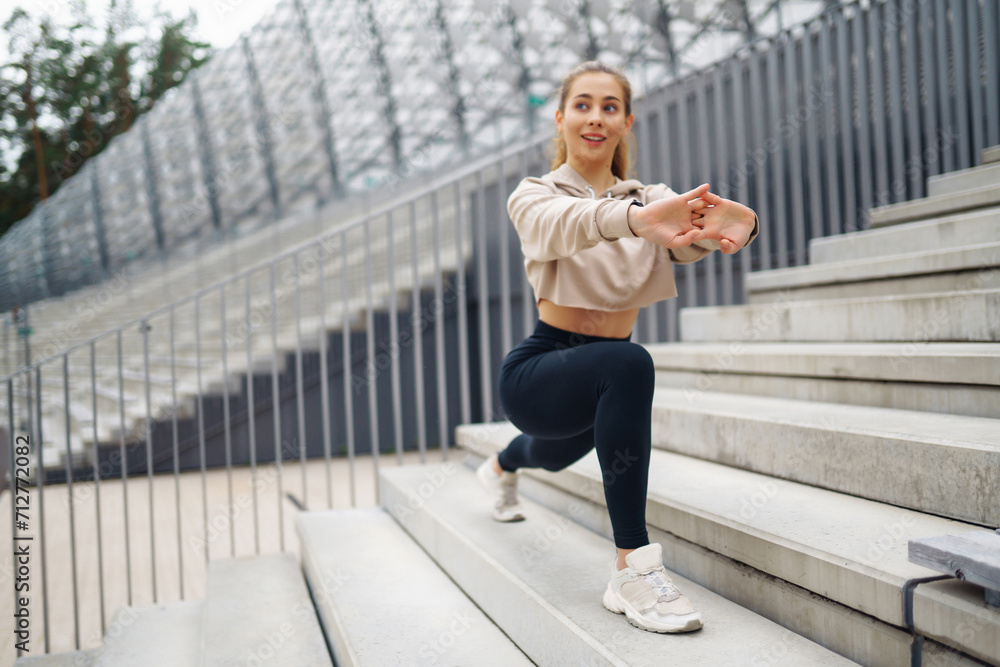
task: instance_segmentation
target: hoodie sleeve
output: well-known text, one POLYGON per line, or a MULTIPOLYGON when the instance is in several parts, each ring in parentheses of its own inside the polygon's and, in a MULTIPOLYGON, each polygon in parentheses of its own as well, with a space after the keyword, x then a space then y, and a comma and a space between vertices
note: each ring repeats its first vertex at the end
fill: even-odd
POLYGON ((618 200, 610 198, 589 199, 556 193, 539 178, 531 177, 523 179, 508 199, 508 213, 520 237, 524 256, 537 261, 547 261, 568 257, 603 242, 613 242, 621 238, 637 238, 628 225, 627 214, 632 200, 618 200))
MULTIPOLYGON (((721 248, 721 243, 716 240, 703 240, 681 248, 666 249, 672 262, 676 264, 689 264, 700 260, 712 252, 721 248)), ((663 198, 675 196, 679 194, 661 183, 647 186, 643 193, 643 204, 663 198)), ((759 232, 759 222, 754 211, 755 219, 754 227, 744 247, 748 246, 757 236, 759 232)))

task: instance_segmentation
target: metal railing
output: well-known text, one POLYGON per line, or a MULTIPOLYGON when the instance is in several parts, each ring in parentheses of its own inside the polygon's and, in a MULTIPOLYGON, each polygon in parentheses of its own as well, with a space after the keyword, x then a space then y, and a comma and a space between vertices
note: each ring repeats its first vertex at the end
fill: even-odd
MULTIPOLYGON (((546 137, 517 145, 437 180, 410 197, 381 205, 317 238, 244 269, 194 293, 2 378, 11 476, 23 463, 36 472, 22 493, 31 496, 32 531, 18 529, 15 503, 11 508, 13 544, 30 531, 38 565, 32 599, 41 609, 45 652, 52 650, 51 637, 81 647, 81 618, 105 632, 108 605, 198 596, 197 582, 185 581, 185 543, 197 542, 200 563, 213 556, 206 474, 225 469, 229 555, 237 555, 234 476, 248 468, 253 489, 265 463, 277 491, 274 526, 280 550, 286 550, 283 464, 298 463, 301 506, 334 506, 330 467, 341 452, 347 461, 351 506, 356 503, 355 457, 370 457, 376 496, 381 455, 394 453, 397 466, 407 451, 448 457, 455 426, 504 418, 493 389, 503 356, 534 327, 536 313, 505 198, 522 177, 547 172, 546 137), (124 550, 126 590, 111 596, 103 570, 108 546, 102 540, 101 488, 120 485, 124 550), (80 596, 75 506, 79 494, 95 499, 97 599, 80 596), (46 526, 45 495, 59 492, 66 499, 68 549, 52 553, 46 526), (200 518, 182 517, 182 474, 186 469, 200 475, 200 518), (154 485, 172 474, 176 535, 156 530, 169 505, 155 501, 154 485), (129 495, 130 477, 148 478, 148 525, 134 532, 136 497, 129 495), (158 564, 157 544, 175 541, 178 587, 165 594, 167 570, 158 564), (73 628, 49 626, 49 611, 56 594, 73 608, 73 628), (306 463, 324 460, 326 488, 309 493, 306 463), (138 566, 149 569, 149 595, 133 591, 131 576, 138 566), (149 553, 133 562, 132 532, 149 539, 149 553)), ((679 192, 708 180, 719 193, 756 209, 762 225, 759 241, 735 256, 712 255, 677 272, 679 297, 642 310, 632 339, 645 344, 677 340, 679 307, 739 303, 748 271, 805 264, 810 238, 864 229, 870 207, 923 196, 930 175, 974 165, 983 146, 1000 143, 997 55, 999 0, 924 2, 890 1, 869 6, 850 3, 635 102, 640 179, 666 182, 679 192)), ((262 507, 252 493, 253 546, 238 553, 261 553, 262 507)))

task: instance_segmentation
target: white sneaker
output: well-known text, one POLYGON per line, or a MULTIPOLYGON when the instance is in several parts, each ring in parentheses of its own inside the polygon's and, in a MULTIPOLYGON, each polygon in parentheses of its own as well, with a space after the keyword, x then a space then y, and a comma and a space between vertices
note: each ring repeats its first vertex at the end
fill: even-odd
POLYGON ((496 497, 496 501, 492 513, 494 519, 501 522, 513 522, 526 519, 517 498, 517 487, 518 473, 504 471, 499 476, 492 467, 497 458, 497 454, 493 454, 480 465, 476 473, 477 477, 484 488, 496 497))
POLYGON ((687 598, 681 594, 667 574, 662 563, 662 546, 658 543, 653 543, 630 552, 625 558, 627 567, 618 571, 616 562, 612 564, 613 574, 603 598, 603 605, 612 612, 625 614, 629 622, 638 628, 653 632, 672 633, 693 631, 702 627, 701 615, 687 598))

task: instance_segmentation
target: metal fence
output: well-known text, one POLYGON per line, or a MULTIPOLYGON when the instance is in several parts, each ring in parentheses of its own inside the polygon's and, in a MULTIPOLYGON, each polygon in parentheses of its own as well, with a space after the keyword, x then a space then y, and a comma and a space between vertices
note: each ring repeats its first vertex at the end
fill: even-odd
MULTIPOLYGON (((176 543, 177 564, 184 565, 183 541, 193 534, 205 542, 198 558, 210 558, 209 522, 202 481, 202 516, 181 521, 179 483, 170 499, 178 517, 176 535, 156 531, 157 519, 170 505, 153 499, 154 476, 225 467, 232 509, 232 474, 235 466, 274 463, 280 490, 282 462, 298 460, 303 472, 300 487, 306 497, 305 461, 345 455, 353 470, 356 454, 372 456, 376 478, 381 456, 433 450, 446 459, 456 425, 504 418, 493 388, 503 356, 533 328, 536 314, 515 234, 506 212, 506 197, 522 176, 547 172, 546 138, 522 143, 443 177, 404 201, 387 203, 319 238, 250 267, 187 297, 3 379, 11 469, 28 461, 38 474, 27 487, 38 519, 33 547, 40 556, 40 603, 46 652, 52 637, 70 637, 80 647, 81 617, 106 629, 106 606, 126 602, 105 597, 82 599, 76 581, 84 575, 73 528, 74 489, 82 485, 99 498, 109 476, 128 494, 130 476, 148 478, 148 532, 152 589, 144 598, 161 602, 176 593, 158 595, 157 543, 176 543), (47 552, 44 499, 58 481, 65 485, 70 531, 68 550, 47 552), (49 627, 47 612, 57 596, 74 607, 74 627, 49 627), (45 441, 64 451, 56 468, 43 467, 45 441), (59 591, 47 587, 47 569, 70 572, 59 591), (46 434, 51 412, 63 412, 64 432, 46 434), (191 384, 178 386, 180 360, 189 363, 191 384), (76 422, 88 426, 83 448, 74 443, 76 422), (25 437, 33 444, 22 462, 15 451, 25 437), (139 408, 125 404, 126 385, 133 386, 139 408), (141 359, 141 369, 127 373, 126 358, 141 359), (74 421, 82 403, 90 411, 74 421)), ((805 264, 810 238, 865 229, 870 207, 924 196, 928 176, 975 165, 982 148, 1000 143, 1000 76, 997 66, 1000 0, 892 1, 844 6, 635 101, 640 180, 666 182, 679 192, 706 180, 722 195, 746 203, 760 215, 761 235, 749 250, 732 256, 714 255, 677 271, 679 297, 643 310, 632 338, 642 344, 677 340, 679 307, 741 303, 746 272, 805 264)), ((133 549, 129 543, 102 545, 100 527, 92 569, 103 577, 102 549, 133 549)), ((200 592, 180 584, 177 597, 198 597, 200 592)), ((21 537, 12 503, 12 538, 21 537)), ((280 495, 276 531, 284 530, 280 495)), ((258 506, 254 495, 253 526, 258 531, 258 506)))
MULTIPOLYGON (((78 149, 84 156, 102 150, 0 240, 0 310, 57 296, 180 252, 199 252, 207 245, 273 224, 294 209, 320 205, 427 168, 448 165, 533 134, 540 110, 562 73, 578 61, 597 57, 640 72, 639 85, 650 75, 656 81, 671 67, 684 71, 727 54, 742 38, 731 1, 678 2, 678 11, 664 12, 646 0, 628 3, 526 2, 360 0, 341 4, 327 0, 280 0, 269 14, 235 44, 220 51, 138 118, 119 117, 111 125, 135 121, 130 131, 109 138, 95 131, 78 149)), ((814 15, 826 0, 741 0, 747 33, 770 34, 785 20, 814 15)), ((213 5, 224 14, 239 8, 213 5)))

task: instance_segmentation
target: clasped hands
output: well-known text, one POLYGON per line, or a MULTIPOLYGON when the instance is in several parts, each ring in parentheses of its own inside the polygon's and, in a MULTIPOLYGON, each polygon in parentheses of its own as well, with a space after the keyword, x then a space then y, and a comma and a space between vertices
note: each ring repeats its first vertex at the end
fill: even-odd
POLYGON ((681 248, 703 240, 718 240, 723 254, 733 254, 745 246, 754 227, 755 216, 752 210, 742 204, 722 198, 710 191, 707 183, 682 194, 653 201, 642 207, 634 206, 629 208, 628 223, 635 235, 667 248, 681 248))

